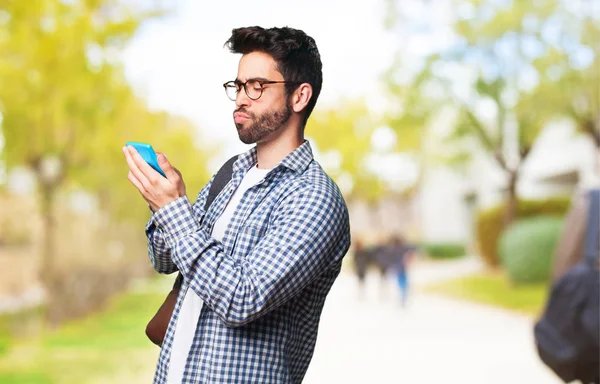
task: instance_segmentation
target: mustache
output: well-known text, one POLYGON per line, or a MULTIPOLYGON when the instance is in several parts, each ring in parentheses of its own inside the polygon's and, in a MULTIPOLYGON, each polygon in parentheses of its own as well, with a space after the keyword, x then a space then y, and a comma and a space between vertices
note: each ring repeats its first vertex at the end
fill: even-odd
POLYGON ((241 107, 236 109, 235 109, 233 113, 243 113, 251 117, 253 117, 253 113, 250 112, 245 109, 246 108, 241 107))

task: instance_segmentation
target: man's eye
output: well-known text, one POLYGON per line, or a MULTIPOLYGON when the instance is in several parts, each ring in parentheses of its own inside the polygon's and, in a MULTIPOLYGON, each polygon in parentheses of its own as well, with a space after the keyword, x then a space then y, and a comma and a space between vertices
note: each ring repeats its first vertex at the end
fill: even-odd
POLYGON ((259 81, 253 81, 249 83, 250 87, 254 89, 255 90, 261 90, 262 86, 259 81))

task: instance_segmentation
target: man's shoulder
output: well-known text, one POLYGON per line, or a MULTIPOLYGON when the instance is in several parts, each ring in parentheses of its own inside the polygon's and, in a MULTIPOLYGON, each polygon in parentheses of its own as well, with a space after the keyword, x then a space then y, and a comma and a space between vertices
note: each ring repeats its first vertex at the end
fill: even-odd
POLYGON ((346 205, 340 189, 336 182, 331 178, 317 161, 313 160, 310 165, 306 168, 305 172, 299 177, 299 181, 303 184, 304 188, 310 189, 315 193, 320 195, 324 198, 332 199, 338 201, 344 205, 346 205))

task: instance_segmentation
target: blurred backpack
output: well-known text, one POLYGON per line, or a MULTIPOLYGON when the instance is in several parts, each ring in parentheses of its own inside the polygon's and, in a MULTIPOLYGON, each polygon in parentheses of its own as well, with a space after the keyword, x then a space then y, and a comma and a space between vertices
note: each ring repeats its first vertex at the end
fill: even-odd
POLYGON ((598 261, 600 251, 600 190, 596 189, 589 192, 590 203, 588 212, 583 261, 572 267, 552 285, 549 297, 543 314, 534 327, 534 336, 538 353, 542 361, 566 383, 577 380, 585 384, 593 383, 600 384, 598 381, 600 369, 600 276, 598 261))

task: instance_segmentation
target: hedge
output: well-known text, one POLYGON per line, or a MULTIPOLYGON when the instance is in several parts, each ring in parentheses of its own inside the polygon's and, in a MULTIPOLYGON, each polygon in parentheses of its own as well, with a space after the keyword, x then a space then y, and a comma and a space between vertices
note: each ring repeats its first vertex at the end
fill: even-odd
POLYGON ((421 247, 427 254, 430 257, 434 259, 451 259, 461 257, 465 255, 465 248, 464 244, 456 243, 429 243, 425 244, 422 244, 421 247))
MULTIPOLYGON (((484 262, 489 266, 495 267, 500 265, 500 259, 497 252, 498 244, 498 240, 504 228, 505 204, 501 204, 491 208, 480 211, 477 216, 475 225, 476 229, 476 243, 479 255, 483 258, 484 262)), ((545 215, 564 217, 571 203, 571 199, 567 197, 555 197, 543 200, 529 200, 523 199, 518 201, 517 219, 536 216, 545 215)))
POLYGON ((517 220, 508 227, 500 237, 498 250, 502 263, 506 270, 511 281, 516 284, 544 283, 549 281, 551 274, 553 257, 556 246, 563 229, 563 219, 555 216, 538 216, 517 220))

